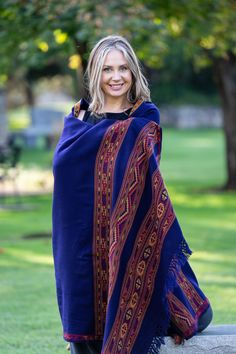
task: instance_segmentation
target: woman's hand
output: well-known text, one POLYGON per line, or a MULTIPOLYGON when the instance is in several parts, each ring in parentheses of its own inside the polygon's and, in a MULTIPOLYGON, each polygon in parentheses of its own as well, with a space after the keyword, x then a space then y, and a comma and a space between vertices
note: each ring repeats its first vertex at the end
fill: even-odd
POLYGON ((177 334, 173 334, 170 336, 174 339, 174 343, 177 345, 184 344, 184 338, 177 334))

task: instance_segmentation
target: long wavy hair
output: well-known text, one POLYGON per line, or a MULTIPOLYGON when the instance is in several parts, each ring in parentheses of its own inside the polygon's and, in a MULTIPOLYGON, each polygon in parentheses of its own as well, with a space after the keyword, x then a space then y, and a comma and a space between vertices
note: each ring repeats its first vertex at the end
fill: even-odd
POLYGON ((101 80, 102 70, 107 53, 113 49, 121 51, 126 59, 129 68, 132 74, 132 84, 127 94, 128 101, 133 104, 139 99, 150 101, 150 92, 147 81, 142 73, 140 64, 137 57, 128 41, 124 37, 117 35, 111 35, 101 39, 94 47, 91 52, 89 57, 88 64, 85 75, 85 82, 89 91, 90 101, 89 110, 90 110, 98 114, 103 113, 104 109, 105 99, 104 94, 101 88, 101 80))

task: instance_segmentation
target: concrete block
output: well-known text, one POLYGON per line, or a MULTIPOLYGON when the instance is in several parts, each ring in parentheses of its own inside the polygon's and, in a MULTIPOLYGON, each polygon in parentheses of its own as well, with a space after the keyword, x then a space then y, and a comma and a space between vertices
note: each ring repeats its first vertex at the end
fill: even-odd
POLYGON ((206 330, 190 339, 185 341, 183 345, 175 345, 172 338, 166 336, 165 341, 166 345, 161 346, 160 354, 236 354, 236 325, 211 325, 206 330))
POLYGON ((182 106, 164 106, 160 107, 160 112, 161 116, 160 121, 161 121, 161 125, 166 126, 181 128, 199 128, 206 127, 204 128, 214 127, 218 128, 223 126, 223 113, 221 108, 212 106, 204 106, 184 105, 182 106))

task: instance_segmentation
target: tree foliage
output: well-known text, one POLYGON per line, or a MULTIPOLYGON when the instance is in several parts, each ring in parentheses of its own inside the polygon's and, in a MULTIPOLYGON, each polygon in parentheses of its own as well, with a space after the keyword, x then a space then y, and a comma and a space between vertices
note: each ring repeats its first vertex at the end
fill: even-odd
POLYGON ((39 68, 48 64, 59 63, 72 69, 80 67, 84 70, 86 66, 89 52, 94 43, 103 36, 116 33, 123 35, 132 43, 140 59, 144 61, 149 67, 166 67, 166 55, 174 55, 177 46, 184 57, 193 62, 197 69, 209 65, 213 66, 223 104, 226 142, 228 179, 226 184, 228 188, 236 188, 236 105, 235 101, 236 91, 236 33, 234 29, 236 21, 236 0, 181 0, 177 1, 167 0, 151 0, 147 2, 143 0, 134 0, 131 4, 130 0, 114 0, 101 2, 96 0, 39 0, 6 0, 0 4, 0 63, 2 71, 0 82, 15 74, 19 68, 26 73, 32 68, 39 68))
MULTIPOLYGON (((88 53, 95 41, 105 35, 116 33, 124 34, 128 39, 133 40, 137 43, 144 40, 148 33, 152 33, 158 27, 153 20, 153 16, 151 11, 147 9, 141 4, 134 6, 127 0, 103 2, 92 0, 88 1, 84 0, 63 0, 59 2, 55 0, 42 1, 34 0, 30 1, 16 0, 7 0, 0 5, 0 18, 1 22, 0 41, 0 61, 3 73, 8 74, 12 72, 16 67, 36 67, 42 65, 51 60, 63 61, 67 60, 68 66, 73 69, 81 65, 85 69, 88 53)), ((149 48, 147 41, 140 52, 142 58, 147 57, 147 53, 149 48)), ((157 47, 161 46, 158 42, 157 47)))
POLYGON ((236 95, 236 34, 235 30, 236 16, 236 4, 235 0, 217 0, 213 1, 209 0, 180 0, 176 2, 169 0, 149 0, 148 5, 149 9, 153 10, 157 20, 161 23, 168 33, 167 36, 170 50, 177 43, 181 43, 185 54, 198 67, 209 65, 213 65, 221 99, 224 115, 224 127, 226 147, 227 174, 226 189, 236 189, 236 103, 235 99, 236 95))
POLYGON ((155 14, 156 18, 165 28, 168 33, 169 40, 172 39, 172 44, 177 41, 183 44, 186 56, 190 58, 199 66, 203 66, 210 63, 215 58, 221 57, 226 59, 229 51, 236 55, 236 33, 234 29, 236 21, 236 4, 235 0, 190 0, 180 0, 177 2, 170 0, 149 0, 148 6, 155 14))

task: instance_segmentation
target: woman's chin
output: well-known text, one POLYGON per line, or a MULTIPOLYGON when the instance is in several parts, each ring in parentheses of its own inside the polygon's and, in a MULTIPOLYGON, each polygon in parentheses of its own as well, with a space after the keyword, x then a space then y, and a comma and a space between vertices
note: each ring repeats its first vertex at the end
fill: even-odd
POLYGON ((127 92, 122 90, 110 90, 106 92, 105 91, 105 95, 112 97, 119 97, 126 96, 127 92))

